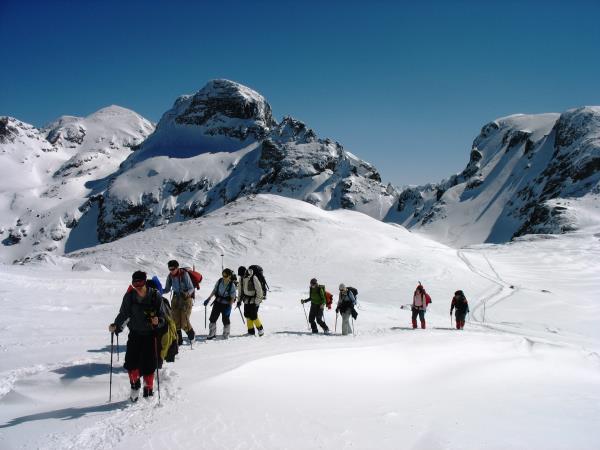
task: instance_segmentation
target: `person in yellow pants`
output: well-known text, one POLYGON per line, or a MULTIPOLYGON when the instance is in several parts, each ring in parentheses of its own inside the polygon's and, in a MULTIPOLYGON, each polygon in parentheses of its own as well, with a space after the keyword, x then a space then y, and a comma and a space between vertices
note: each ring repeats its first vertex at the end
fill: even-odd
POLYGON ((260 304, 264 299, 264 292, 262 286, 258 277, 254 274, 252 269, 246 269, 241 266, 237 273, 241 273, 243 268, 244 274, 240 282, 239 297, 237 307, 240 307, 243 301, 244 307, 244 314, 246 321, 248 331, 248 335, 254 335, 258 332, 258 336, 262 336, 264 332, 263 326, 258 316, 258 312, 260 304))

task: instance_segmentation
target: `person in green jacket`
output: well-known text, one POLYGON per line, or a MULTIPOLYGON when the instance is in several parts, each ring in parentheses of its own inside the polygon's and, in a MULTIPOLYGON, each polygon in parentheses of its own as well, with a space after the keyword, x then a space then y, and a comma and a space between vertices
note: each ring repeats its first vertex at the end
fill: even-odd
POLYGON ((317 323, 322 327, 324 334, 329 334, 329 329, 326 324, 323 317, 324 309, 326 304, 325 285, 319 285, 315 277, 310 282, 310 291, 309 298, 300 300, 302 304, 311 301, 311 305, 309 315, 309 320, 312 331, 312 333, 317 334, 318 332, 317 323))

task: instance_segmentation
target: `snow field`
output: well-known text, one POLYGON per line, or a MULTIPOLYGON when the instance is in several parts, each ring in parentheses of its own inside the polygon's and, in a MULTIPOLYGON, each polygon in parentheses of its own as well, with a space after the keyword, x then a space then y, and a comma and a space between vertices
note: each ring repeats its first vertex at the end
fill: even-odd
MULTIPOLYGON (((326 212, 304 203, 268 195, 230 205, 203 219, 157 228, 56 261, 56 265, 0 266, 0 301, 5 314, 0 315, 0 448, 180 448, 246 448, 571 449, 594 449, 600 445, 596 424, 600 416, 599 335, 579 325, 599 311, 593 301, 597 288, 598 255, 591 236, 521 242, 506 246, 480 246, 457 251, 398 228, 349 211, 326 212), (160 371, 161 397, 129 405, 127 375, 120 368, 125 353, 114 364, 112 403, 107 404, 110 354, 108 324, 114 320, 131 272, 140 266, 164 280, 166 263, 171 258, 195 265, 205 276, 191 320, 199 337, 192 348, 184 344, 176 361, 160 371), (226 267, 261 262, 272 290, 259 312, 266 331, 265 337, 247 337, 237 310, 232 313, 232 339, 205 342, 203 300, 220 274, 222 251, 226 267), (358 287, 360 304, 355 336, 310 336, 299 299, 307 296, 308 280, 314 275, 335 294, 339 282, 358 287), (410 312, 398 308, 409 301, 419 278, 434 298, 427 316, 428 330, 411 330, 410 312), (462 288, 471 303, 472 317, 462 332, 450 329, 449 304, 453 291, 462 288), (480 325, 482 304, 486 302, 486 323, 480 325), (560 303, 564 308, 543 308, 560 303)), ((333 330, 335 313, 326 311, 326 321, 333 330)), ((119 338, 123 351, 127 333, 119 338)))

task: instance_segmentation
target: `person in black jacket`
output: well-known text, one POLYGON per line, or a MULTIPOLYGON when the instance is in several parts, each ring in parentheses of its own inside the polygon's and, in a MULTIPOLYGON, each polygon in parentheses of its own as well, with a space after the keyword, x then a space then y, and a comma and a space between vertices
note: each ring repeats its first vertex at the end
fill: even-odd
POLYGON ((159 330, 165 326, 165 319, 161 296, 156 289, 147 286, 146 281, 147 277, 145 272, 137 271, 132 274, 132 289, 127 292, 123 298, 120 310, 113 323, 109 325, 109 332, 119 333, 126 322, 129 329, 129 333, 126 350, 124 367, 128 372, 131 385, 131 393, 130 398, 132 402, 137 402, 141 385, 140 376, 144 381, 143 397, 153 396, 154 371, 157 369, 159 346, 157 335, 159 330))
POLYGON ((462 290, 455 291, 455 293, 451 303, 450 315, 452 315, 453 309, 455 309, 456 327, 457 329, 461 330, 464 328, 465 320, 467 313, 469 313, 469 308, 467 300, 462 290))

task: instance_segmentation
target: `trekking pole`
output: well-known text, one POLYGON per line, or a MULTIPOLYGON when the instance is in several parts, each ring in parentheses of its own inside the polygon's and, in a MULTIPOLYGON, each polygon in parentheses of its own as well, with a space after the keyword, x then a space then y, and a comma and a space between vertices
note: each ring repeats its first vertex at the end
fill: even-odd
POLYGON ((337 321, 338 313, 336 312, 335 324, 334 329, 334 333, 338 332, 337 331, 337 321))
POLYGON ((111 332, 111 351, 110 370, 109 393, 109 403, 111 402, 112 392, 112 383, 113 363, 113 346, 114 332, 111 332))
POLYGON ((352 325, 353 337, 355 337, 355 322, 353 317, 352 319, 352 325))
POLYGON ((452 313, 450 313, 451 325, 451 329, 453 326, 453 324, 452 313))
POLYGON ((221 267, 222 265, 222 272, 224 269, 224 261, 223 257, 224 259, 224 254, 221 254, 222 262, 221 267))
POLYGON ((246 323, 242 313, 241 308, 236 308, 239 310, 240 314, 241 317, 244 324, 245 325, 246 323))
POLYGON ((205 330, 207 327, 207 306, 205 305, 204 304, 205 308, 205 330))
POLYGON ((306 312, 305 305, 306 304, 302 303, 305 316, 307 322, 307 326, 309 330, 311 329, 310 326, 308 319, 307 313, 306 312))
POLYGON ((155 342, 155 348, 156 368, 157 386, 158 398, 158 402, 160 406, 160 386, 159 367, 159 363, 157 345, 157 337, 155 334, 154 338, 155 342))
POLYGON ((118 333, 116 336, 117 355, 117 361, 119 361, 120 350, 119 346, 119 342, 118 333))

